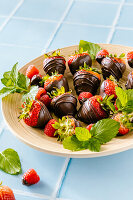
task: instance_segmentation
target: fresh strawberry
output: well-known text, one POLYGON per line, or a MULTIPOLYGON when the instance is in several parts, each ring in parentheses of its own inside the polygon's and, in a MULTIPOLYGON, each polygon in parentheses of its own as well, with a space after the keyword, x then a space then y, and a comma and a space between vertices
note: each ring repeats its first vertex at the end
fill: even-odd
POLYGON ((83 51, 82 47, 78 52, 75 52, 75 54, 69 57, 68 60, 68 65, 72 74, 74 75, 77 70, 78 70, 80 66, 84 66, 84 62, 85 63, 90 66, 92 65, 92 61, 90 56, 87 52, 83 52, 83 51))
POLYGON ((86 127, 87 130, 88 128, 89 132, 94 124, 90 124, 86 127))
POLYGON ((47 107, 49 106, 51 102, 51 98, 46 94, 40 97, 40 101, 47 107))
POLYGON ((0 185, 0 200, 15 200, 15 197, 13 192, 8 186, 4 186, 0 185))
POLYGON ((127 60, 130 67, 133 68, 133 51, 131 51, 127 53, 127 60))
POLYGON ((31 168, 32 169, 30 169, 25 173, 24 174, 22 178, 22 182, 23 184, 28 186, 38 183, 40 181, 40 177, 39 176, 35 170, 31 168))
POLYGON ((56 122, 58 121, 54 119, 51 119, 46 125, 44 129, 44 134, 45 134, 50 137, 54 137, 55 132, 56 130, 53 126, 55 123, 56 122))
POLYGON ((81 104, 88 99, 93 96, 90 92, 81 92, 78 97, 78 99, 81 104))
POLYGON ((31 65, 27 68, 26 72, 26 76, 31 79, 34 75, 39 74, 39 70, 33 65, 31 65))
POLYGON ((120 122, 119 134, 121 135, 125 135, 129 132, 129 128, 126 127, 123 123, 123 119, 124 115, 120 113, 118 113, 114 118, 114 120, 120 122))
POLYGON ((116 100, 114 104, 116 110, 118 110, 116 103, 116 100))
POLYGON ((37 95, 36 93, 36 99, 39 100, 40 100, 41 97, 47 93, 45 89, 41 87, 38 89, 37 95))
POLYGON ((102 59, 106 57, 107 56, 109 56, 109 52, 107 50, 103 49, 99 51, 96 56, 96 59, 99 64, 101 64, 102 59))
POLYGON ((44 104, 43 103, 36 100, 34 100, 26 99, 26 102, 24 103, 23 104, 22 112, 20 116, 19 115, 19 119, 23 119, 25 123, 29 126, 34 127, 44 127, 47 122, 51 119, 51 116, 48 110, 44 104))
POLYGON ((115 87, 118 87, 118 85, 114 78, 111 76, 109 80, 109 78, 103 81, 103 82, 100 89, 100 94, 103 98, 104 97, 107 95, 109 96, 114 95, 114 99, 118 98, 117 97, 115 90, 115 87))
POLYGON ((63 76, 64 75, 60 74, 54 73, 56 74, 52 74, 52 76, 47 75, 43 78, 44 84, 44 88, 46 89, 48 85, 54 83, 52 82, 60 80, 63 76))

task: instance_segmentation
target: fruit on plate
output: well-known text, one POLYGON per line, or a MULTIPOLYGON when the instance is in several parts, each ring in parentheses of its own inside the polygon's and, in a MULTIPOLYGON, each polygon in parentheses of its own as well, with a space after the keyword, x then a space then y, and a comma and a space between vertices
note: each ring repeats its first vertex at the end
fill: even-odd
POLYGON ((26 171, 28 172, 25 172, 22 178, 22 182, 23 184, 28 186, 38 183, 40 180, 40 178, 36 171, 32 168, 28 170, 26 171))
POLYGON ((101 62, 103 59, 104 58, 108 56, 109 56, 109 52, 105 49, 103 49, 99 51, 96 55, 96 60, 100 65, 101 63, 101 62))
POLYGON ((39 70, 33 65, 31 65, 27 68, 26 72, 26 76, 30 79, 35 75, 39 74, 39 70))
POLYGON ((99 73, 101 73, 95 68, 88 68, 88 67, 85 62, 84 65, 84 67, 80 67, 80 70, 75 73, 73 79, 74 86, 77 94, 78 95, 82 92, 89 92, 93 95, 95 95, 97 91, 97 90, 100 85, 101 78, 99 73))
POLYGON ((41 84, 42 80, 42 75, 38 74, 34 75, 31 79, 31 83, 30 81, 31 86, 34 85, 36 85, 40 87, 44 85, 41 84))
POLYGON ((67 80, 62 74, 58 74, 56 71, 54 74, 53 72, 51 76, 47 75, 43 77, 44 87, 48 93, 49 92, 50 92, 56 88, 60 89, 62 86, 64 87, 66 92, 69 91, 68 81, 67 80))
POLYGON ((128 79, 126 85, 125 84, 126 89, 133 89, 133 71, 131 71, 128 76, 128 79))
POLYGON ((62 86, 61 89, 56 89, 56 91, 53 91, 52 94, 51 99, 52 97, 51 106, 51 107, 56 116, 61 117, 66 115, 70 115, 75 116, 75 115, 77 111, 76 109, 77 105, 77 100, 75 96, 69 92, 67 92, 66 94, 64 86, 63 88, 62 86))
POLYGON ((94 124, 90 124, 85 128, 90 131, 92 127, 94 124))
POLYGON ((54 119, 51 119, 46 125, 44 129, 44 134, 45 134, 50 137, 54 137, 55 132, 56 130, 53 126, 55 123, 56 122, 58 121, 54 119))
POLYGON ((38 100, 40 100, 40 99, 43 95, 47 94, 46 90, 42 87, 41 87, 37 89, 39 90, 38 91, 35 98, 38 100))
POLYGON ((49 107, 51 102, 51 97, 50 99, 49 95, 45 94, 46 95, 41 96, 40 101, 47 107, 49 107))
POLYGON ((45 55, 45 59, 43 63, 43 68, 46 73, 46 74, 51 75, 56 72, 59 74, 64 74, 66 67, 66 61, 64 57, 60 55, 60 51, 54 51, 51 55, 45 54, 44 57, 45 55))
POLYGON ((100 95, 104 98, 107 94, 109 96, 114 95, 114 99, 118 98, 117 97, 115 90, 115 87, 118 87, 118 83, 116 81, 113 76, 110 76, 110 78, 108 78, 102 82, 102 84, 100 88, 100 95))
POLYGON ((66 116, 63 116, 62 119, 59 119, 59 122, 55 122, 53 126, 56 130, 57 129, 54 134, 55 135, 59 136, 58 137, 58 141, 63 141, 64 139, 65 138, 69 136, 71 136, 75 134, 75 128, 77 127, 81 127, 81 125, 79 121, 77 120, 72 116, 68 116, 70 115, 66 116))
POLYGON ((91 97, 94 96, 89 92, 81 92, 78 97, 78 99, 80 103, 81 104, 91 97))
POLYGON ((133 68, 133 51, 131 51, 127 53, 127 60, 130 67, 133 68))
POLYGON ((90 56, 87 52, 83 52, 83 51, 82 47, 78 52, 75 52, 75 54, 69 57, 68 60, 68 65, 70 70, 73 75, 75 74, 78 69, 79 71, 79 67, 82 66, 83 68, 85 62, 86 64, 87 65, 91 67, 92 63, 92 60, 90 56))
POLYGON ((97 121, 108 117, 108 113, 104 110, 98 100, 102 101, 104 99, 101 96, 97 95, 95 96, 94 96, 90 98, 83 103, 79 109, 77 113, 78 118, 82 121, 89 124, 97 122, 97 121))
POLYGON ((52 118, 46 106, 41 102, 37 100, 33 100, 29 98, 25 100, 27 101, 23 103, 21 115, 20 114, 19 119, 23 119, 25 123, 29 126, 34 127, 44 127, 47 122, 51 119, 52 119, 52 118))
POLYGON ((0 200, 15 200, 15 197, 13 191, 7 186, 3 185, 3 187, 0 183, 0 200))
POLYGON ((103 78, 105 79, 111 75, 112 75, 118 82, 121 77, 122 79, 122 76, 126 68, 126 67, 124 59, 115 57, 113 57, 109 56, 111 57, 106 57, 102 59, 101 63, 102 69, 103 78))

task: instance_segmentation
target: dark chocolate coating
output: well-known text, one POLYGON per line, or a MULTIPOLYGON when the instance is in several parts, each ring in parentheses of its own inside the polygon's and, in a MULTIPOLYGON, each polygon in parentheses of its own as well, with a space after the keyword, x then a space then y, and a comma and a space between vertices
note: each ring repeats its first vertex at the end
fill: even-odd
POLYGON ((60 117, 68 115, 76 116, 75 115, 77 111, 76 109, 77 105, 77 101, 76 97, 69 93, 64 93, 66 94, 63 94, 53 99, 52 98, 51 105, 51 106, 56 116, 60 117))
POLYGON ((42 127, 42 128, 47 124, 50 119, 52 119, 51 115, 47 108, 44 104, 40 103, 41 107, 41 108, 38 119, 37 125, 34 127, 38 128, 36 127, 42 127))
POLYGON ((92 60, 90 56, 88 55, 83 55, 74 60, 73 61, 69 66, 69 68, 72 74, 74 75, 79 68, 80 66, 84 67, 84 61, 86 64, 87 65, 91 66, 92 64, 92 60))
POLYGON ((103 59, 104 57, 105 59, 105 56, 99 55, 97 57, 96 55, 96 60, 100 65, 103 59))
POLYGON ((76 128, 77 127, 82 127, 80 121, 76 120, 73 116, 67 115, 69 116, 64 116, 74 120, 76 128))
POLYGON ((31 80, 31 84, 30 82, 31 85, 36 85, 40 87, 43 86, 39 83, 42 81, 42 77, 41 79, 40 75, 34 75, 31 80))
POLYGON ((105 79, 111 75, 114 76, 114 77, 118 82, 121 77, 122 79, 122 76, 126 68, 126 65, 124 63, 120 63, 116 60, 114 59, 116 58, 105 57, 107 58, 103 58, 101 63, 102 67, 102 72, 104 80, 105 79))
POLYGON ((59 88, 59 89, 63 86, 65 88, 65 92, 68 92, 69 90, 68 82, 66 78, 64 77, 63 76, 60 80, 56 80, 52 82, 52 83, 47 85, 45 88, 47 92, 51 92, 51 91, 56 89, 54 88, 59 88))
MULTIPOLYGON (((77 113, 78 118, 82 121, 88 124, 94 123, 103 118, 97 113, 97 111, 91 103, 89 99, 87 100, 82 104, 77 113)), ((108 116, 108 115, 104 110, 105 114, 105 118, 109 117, 108 116)))
POLYGON ((65 68, 66 70, 66 62, 64 58, 60 56, 61 57, 56 57, 46 58, 43 63, 43 68, 46 73, 47 74, 51 76, 53 72, 54 74, 55 72, 55 71, 59 74, 64 74, 65 68))
POLYGON ((82 92, 89 92, 94 95, 96 94, 97 90, 100 85, 100 80, 97 78, 99 77, 97 77, 92 74, 85 71, 81 73, 81 71, 79 71, 75 73, 73 79, 74 85, 77 95, 78 95, 82 92))
POLYGON ((130 72, 128 76, 128 79, 126 85, 125 84, 126 89, 133 89, 133 73, 132 75, 133 72, 130 72))
POLYGON ((128 59, 128 63, 131 68, 133 68, 133 59, 128 59))

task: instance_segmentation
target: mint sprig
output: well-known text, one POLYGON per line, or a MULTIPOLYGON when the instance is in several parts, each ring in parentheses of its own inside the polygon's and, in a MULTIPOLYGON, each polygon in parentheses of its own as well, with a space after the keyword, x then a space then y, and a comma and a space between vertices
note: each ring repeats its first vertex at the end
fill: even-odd
POLYGON ((23 94, 22 98, 22 102, 26 102, 26 99, 30 99, 35 100, 36 95, 38 92, 38 88, 39 90, 38 86, 32 86, 31 85, 30 90, 28 93, 23 94))

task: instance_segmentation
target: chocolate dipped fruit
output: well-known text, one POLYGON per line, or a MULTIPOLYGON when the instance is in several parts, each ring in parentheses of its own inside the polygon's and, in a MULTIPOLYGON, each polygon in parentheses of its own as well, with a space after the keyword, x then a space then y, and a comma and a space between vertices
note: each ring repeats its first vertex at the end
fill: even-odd
POLYGON ((56 89, 56 91, 52 91, 51 96, 52 100, 51 103, 51 107, 53 111, 56 116, 61 117, 67 115, 75 116, 75 115, 77 111, 76 109, 77 105, 77 101, 76 97, 72 94, 71 95, 71 91, 69 92, 65 92, 65 88, 63 87, 59 88, 61 89, 56 89))
POLYGON ((74 85, 77 95, 78 95, 82 92, 89 92, 93 95, 95 95, 97 91, 98 87, 99 88, 101 80, 100 73, 98 70, 99 69, 88 67, 85 62, 84 65, 84 67, 80 67, 79 71, 78 71, 74 74, 73 81, 74 85))
POLYGON ((38 74, 36 75, 35 75, 31 78, 30 82, 31 86, 34 85, 39 86, 39 87, 43 86, 42 81, 42 76, 38 74))
POLYGON ((108 56, 109 56, 109 52, 105 49, 103 49, 99 51, 96 55, 96 60, 100 65, 101 63, 101 62, 103 59, 104 58, 108 56))
POLYGON ((133 71, 129 73, 128 78, 126 85, 125 84, 126 89, 133 89, 133 71))
POLYGON ((78 69, 79 71, 80 66, 82 66, 83 68, 85 62, 86 64, 88 67, 88 68, 91 67, 92 63, 92 60, 90 56, 87 52, 83 52, 83 48, 81 48, 77 53, 75 50, 75 54, 69 57, 68 60, 68 65, 70 70, 73 76, 75 74, 78 69))
POLYGON ((56 73, 63 74, 64 74, 66 67, 66 61, 64 57, 60 55, 60 51, 54 51, 52 54, 52 55, 45 54, 44 57, 45 55, 45 59, 43 63, 43 68, 46 74, 47 74, 51 76, 52 74, 53 73, 58 72, 56 73))
POLYGON ((128 64, 132 69, 133 67, 133 51, 131 51, 127 53, 127 60, 128 64))

